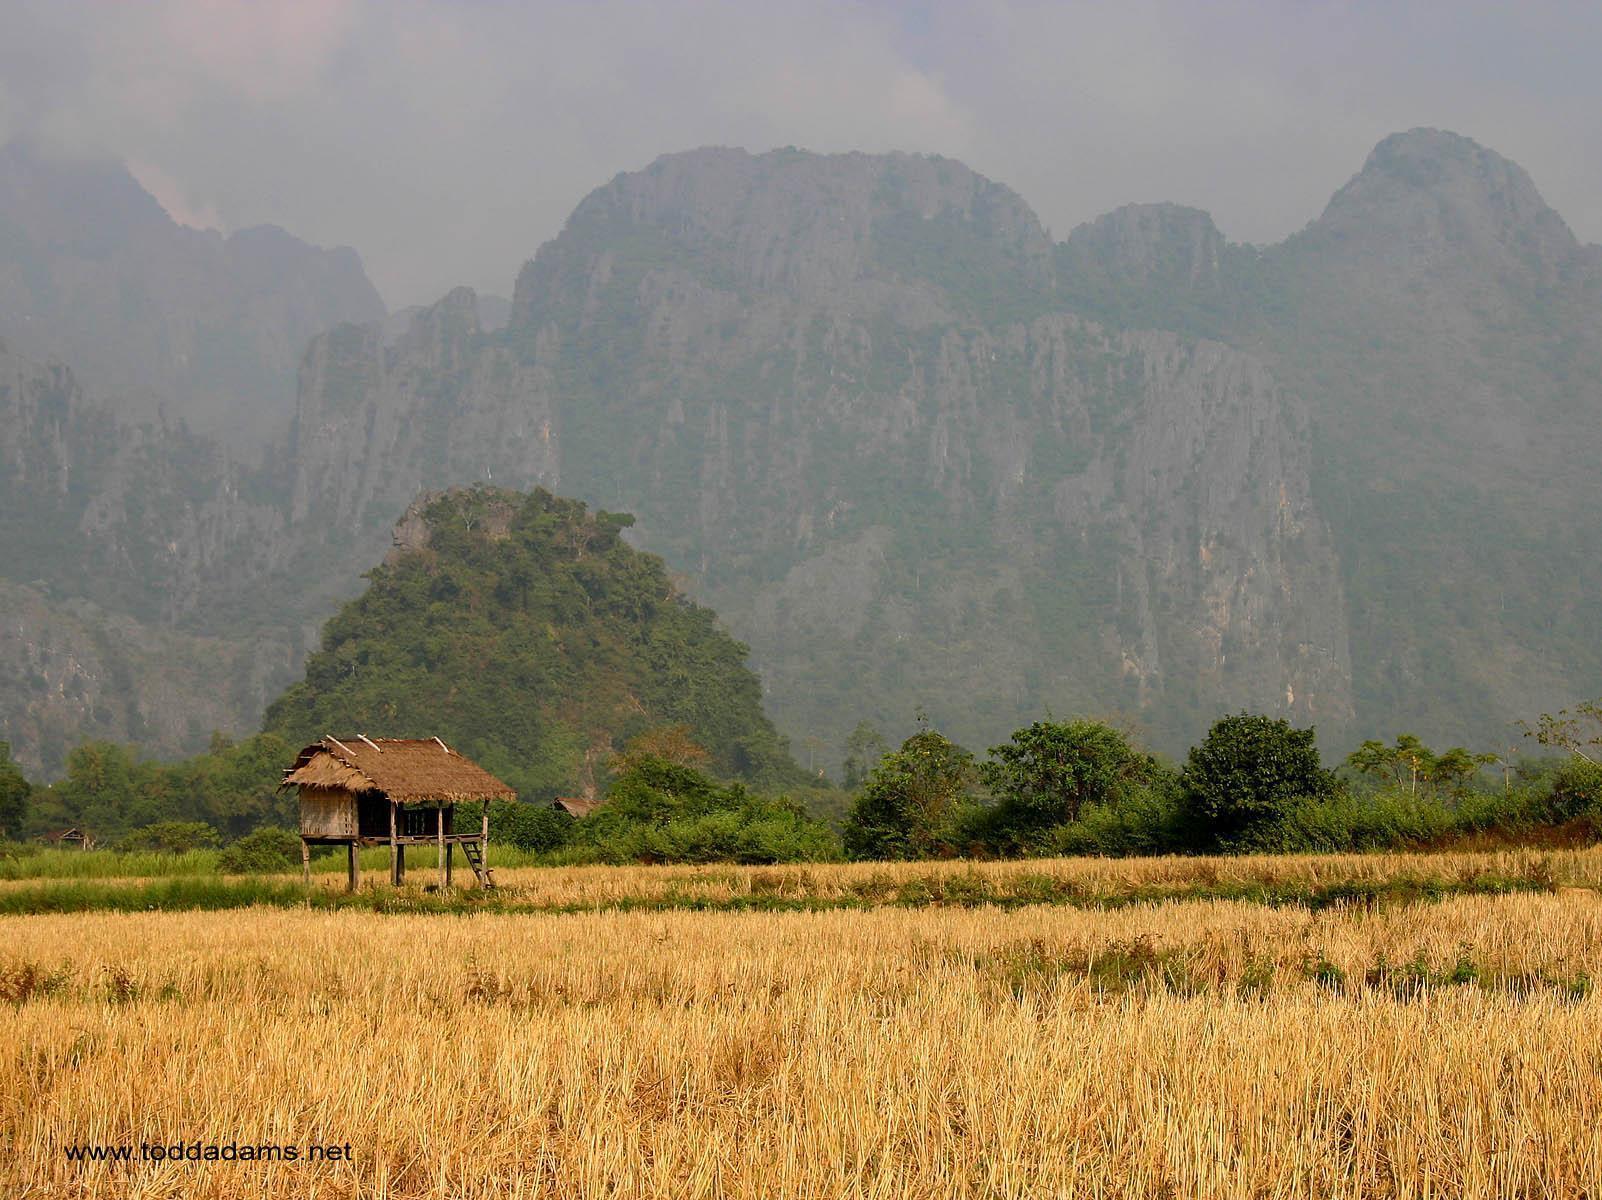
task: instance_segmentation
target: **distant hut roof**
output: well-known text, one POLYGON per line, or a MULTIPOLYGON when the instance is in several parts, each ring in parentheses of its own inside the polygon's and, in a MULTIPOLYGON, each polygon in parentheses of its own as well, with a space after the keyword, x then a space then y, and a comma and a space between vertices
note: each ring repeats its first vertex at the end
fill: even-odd
POLYGON ((574 818, 581 818, 586 816, 599 806, 600 801, 596 799, 565 797, 557 797, 553 803, 553 807, 566 812, 574 818))
POLYGON ((516 791, 438 739, 370 739, 359 736, 344 738, 327 737, 304 748, 286 773, 281 788, 296 786, 355 791, 378 791, 401 803, 434 802, 451 803, 492 799, 515 800, 516 791))

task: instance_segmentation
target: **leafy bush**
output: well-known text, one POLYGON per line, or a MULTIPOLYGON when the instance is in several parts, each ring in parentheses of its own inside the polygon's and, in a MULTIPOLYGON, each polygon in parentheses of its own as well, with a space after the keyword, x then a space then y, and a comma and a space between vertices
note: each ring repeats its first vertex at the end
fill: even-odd
POLYGON ((1092 805, 1084 809, 1077 820, 1059 825, 1047 831, 1040 848, 1044 853, 1055 855, 1131 856, 1170 853, 1186 848, 1189 841, 1185 810, 1174 782, 1170 779, 1125 794, 1116 804, 1092 805))
POLYGON ((237 743, 215 734, 209 752, 171 764, 141 759, 133 748, 103 742, 85 741, 68 754, 66 777, 50 786, 33 790, 28 827, 33 833, 70 826, 83 827, 105 842, 154 825, 204 823, 227 837, 242 835, 263 824, 280 824, 294 820, 295 797, 277 790, 292 749, 281 738, 262 734, 237 743))
POLYGON ((1561 822, 1581 817, 1589 817, 1597 826, 1602 826, 1602 765, 1577 757, 1566 762, 1552 774, 1549 801, 1553 817, 1561 822))
POLYGON ((1067 723, 1037 722, 1014 732, 1008 743, 990 748, 991 759, 980 767, 980 775, 999 803, 988 824, 998 850, 1038 849, 1042 838, 1057 827, 1077 821, 1090 808, 1106 813, 1161 773, 1156 760, 1132 747, 1124 733, 1096 720, 1067 723))
POLYGON ((11 759, 9 743, 0 740, 0 837, 18 837, 27 818, 31 788, 19 767, 11 759))
POLYGON ((1313 729, 1297 730, 1285 720, 1244 712, 1217 720, 1201 745, 1191 748, 1182 777, 1184 801, 1203 836, 1223 845, 1250 844, 1253 829, 1283 819, 1295 802, 1305 798, 1329 798, 1337 792, 1334 777, 1322 767, 1313 729))
POLYGON ((492 805, 490 815, 490 834, 492 842, 509 845, 519 850, 534 853, 549 853, 567 845, 575 822, 569 814, 550 805, 517 801, 502 801, 492 805))
POLYGON ((134 831, 120 838, 113 849, 123 852, 145 851, 178 854, 217 846, 220 839, 216 830, 204 821, 165 821, 153 824, 134 831))
POLYGON ((301 844, 298 836, 290 830, 273 826, 264 826, 247 835, 222 851, 218 857, 218 867, 223 873, 236 874, 274 873, 287 869, 299 861, 301 844))
POLYGON ((925 858, 952 852, 960 830, 959 823, 976 777, 971 753, 932 730, 924 730, 907 739, 898 751, 885 756, 870 774, 847 819, 844 830, 845 847, 852 858, 880 860, 925 858))
POLYGON ((729 862, 758 864, 800 861, 825 861, 839 858, 839 843, 826 824, 808 817, 803 808, 790 800, 753 794, 740 784, 721 785, 688 765, 641 757, 610 787, 605 804, 573 825, 567 848, 571 858, 607 862, 729 862))

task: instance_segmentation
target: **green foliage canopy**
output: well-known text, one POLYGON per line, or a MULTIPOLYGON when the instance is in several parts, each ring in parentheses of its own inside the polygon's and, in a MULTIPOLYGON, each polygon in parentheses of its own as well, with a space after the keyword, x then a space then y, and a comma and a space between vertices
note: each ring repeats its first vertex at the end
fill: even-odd
POLYGON ((0 740, 0 837, 17 837, 23 828, 28 812, 31 788, 21 770, 11 758, 9 743, 0 740))
POLYGON ((1068 722, 1039 721, 1014 732, 1009 742, 990 748, 990 759, 981 766, 980 775, 999 805, 993 824, 1018 846, 1033 841, 1051 827, 1077 820, 1088 806, 1117 803, 1137 786, 1152 780, 1159 772, 1154 759, 1132 747, 1124 733, 1099 721, 1080 720, 1068 722))
POLYGON ((268 709, 266 727, 292 743, 306 743, 326 732, 349 730, 387 736, 444 737, 517 789, 525 799, 550 799, 596 783, 592 774, 618 745, 651 726, 682 724, 709 753, 716 773, 771 787, 802 783, 804 778, 762 708, 760 682, 745 664, 747 649, 718 628, 713 613, 682 597, 659 558, 630 548, 619 536, 633 518, 600 512, 541 490, 525 495, 497 488, 447 492, 422 510, 428 543, 373 570, 367 591, 327 623, 321 649, 307 663, 306 676, 268 709))
POLYGON ((800 805, 782 797, 768 797, 749 792, 741 783, 721 784, 692 767, 662 759, 636 758, 610 789, 605 803, 586 817, 574 823, 568 845, 576 857, 605 862, 706 862, 771 863, 798 861, 825 861, 839 857, 839 844, 826 824, 808 817, 800 805))
POLYGON ((971 753, 933 730, 925 729, 907 739, 898 751, 884 757, 871 772, 844 826, 845 848, 852 857, 881 860, 926 858, 951 850, 955 821, 968 801, 977 776, 971 753))
POLYGON ((1191 748, 1182 778, 1184 798, 1192 816, 1218 841, 1228 845, 1257 826, 1276 820, 1297 798, 1329 796, 1335 792, 1335 778, 1322 767, 1313 729, 1296 730, 1286 720, 1242 712, 1216 721, 1201 745, 1191 748))

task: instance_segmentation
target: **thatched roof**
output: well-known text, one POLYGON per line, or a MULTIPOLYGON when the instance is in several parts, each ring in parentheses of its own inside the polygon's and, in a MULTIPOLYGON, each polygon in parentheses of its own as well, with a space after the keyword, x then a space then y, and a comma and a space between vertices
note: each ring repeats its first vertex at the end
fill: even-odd
POLYGON ((594 799, 567 797, 557 797, 553 803, 553 807, 566 812, 575 818, 583 818, 600 806, 601 801, 594 799))
POLYGON ((302 749, 294 765, 286 771, 282 787, 301 786, 309 788, 383 792, 390 800, 406 803, 431 802, 451 803, 492 799, 515 800, 516 791, 437 739, 369 739, 359 736, 343 738, 327 737, 302 749))

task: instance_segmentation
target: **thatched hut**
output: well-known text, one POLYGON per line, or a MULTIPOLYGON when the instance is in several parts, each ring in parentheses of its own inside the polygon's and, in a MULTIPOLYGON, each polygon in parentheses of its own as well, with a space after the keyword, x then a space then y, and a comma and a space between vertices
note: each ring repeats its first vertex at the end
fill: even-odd
POLYGON ((78 827, 67 827, 69 828, 47 832, 40 839, 47 844, 55 848, 88 850, 95 848, 96 840, 93 835, 78 827))
POLYGON ((494 886, 485 862, 490 801, 516 799, 514 790, 438 739, 371 739, 363 735, 340 739, 329 736, 304 748, 286 773, 280 789, 299 788, 303 866, 309 879, 310 848, 314 845, 345 845, 348 853, 348 885, 353 890, 359 882, 358 850, 361 846, 389 844, 391 852, 391 881, 398 886, 404 880, 406 846, 434 844, 443 884, 451 885, 454 850, 459 844, 481 885, 494 886), (458 829, 457 805, 479 803, 479 821, 458 829))

